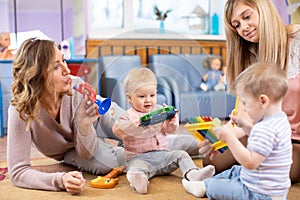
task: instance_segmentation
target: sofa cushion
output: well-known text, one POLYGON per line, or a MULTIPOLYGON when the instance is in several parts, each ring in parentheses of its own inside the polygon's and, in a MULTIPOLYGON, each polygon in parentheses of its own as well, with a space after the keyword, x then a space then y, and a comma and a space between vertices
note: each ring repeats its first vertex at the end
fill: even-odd
POLYGON ((158 77, 163 77, 170 86, 173 96, 173 106, 179 110, 180 120, 184 121, 186 117, 199 116, 205 115, 222 118, 227 118, 234 107, 235 103, 235 97, 227 93, 227 91, 211 91, 205 92, 199 89, 201 84, 203 75, 209 70, 203 66, 204 60, 210 56, 214 56, 216 55, 202 54, 154 54, 150 56, 150 61, 149 68, 151 68, 158 77))

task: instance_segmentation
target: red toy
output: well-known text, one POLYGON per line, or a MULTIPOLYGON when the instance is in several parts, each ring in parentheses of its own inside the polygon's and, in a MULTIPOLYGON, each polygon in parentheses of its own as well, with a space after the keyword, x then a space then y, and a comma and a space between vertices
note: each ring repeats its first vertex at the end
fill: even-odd
POLYGON ((87 95, 90 100, 98 105, 98 110, 99 114, 103 115, 104 114, 108 111, 111 105, 111 99, 109 98, 103 98, 100 100, 96 98, 96 94, 95 90, 93 90, 92 86, 87 83, 82 83, 78 86, 80 87, 75 86, 72 88, 84 95, 87 95))

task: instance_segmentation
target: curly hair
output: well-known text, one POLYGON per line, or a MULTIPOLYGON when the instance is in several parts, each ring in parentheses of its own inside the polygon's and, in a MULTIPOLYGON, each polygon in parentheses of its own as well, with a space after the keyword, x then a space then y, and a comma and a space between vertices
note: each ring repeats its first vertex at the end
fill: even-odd
POLYGON ((43 40, 32 38, 23 42, 21 46, 18 50, 15 57, 12 68, 13 74, 13 82, 11 85, 12 94, 12 98, 10 104, 15 107, 18 113, 20 118, 27 123, 27 128, 29 127, 31 122, 37 119, 41 108, 41 104, 43 96, 43 92, 48 91, 46 86, 49 81, 49 72, 53 62, 55 58, 55 42, 50 40, 43 40))

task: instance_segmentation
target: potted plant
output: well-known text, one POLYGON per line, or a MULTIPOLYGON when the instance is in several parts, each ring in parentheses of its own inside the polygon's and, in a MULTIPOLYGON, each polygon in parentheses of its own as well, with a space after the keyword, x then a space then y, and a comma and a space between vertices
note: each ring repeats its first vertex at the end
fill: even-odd
POLYGON ((173 10, 169 9, 164 12, 158 9, 157 5, 155 5, 153 9, 154 10, 154 14, 155 14, 157 18, 156 19, 160 21, 160 33, 164 33, 165 31, 164 22, 168 15, 168 13, 169 13, 173 10))

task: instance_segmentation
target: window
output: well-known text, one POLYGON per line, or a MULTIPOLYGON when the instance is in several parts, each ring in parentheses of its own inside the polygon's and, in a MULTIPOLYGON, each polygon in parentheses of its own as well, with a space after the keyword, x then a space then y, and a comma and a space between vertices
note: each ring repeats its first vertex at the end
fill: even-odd
POLYGON ((123 28, 124 26, 123 22, 124 10, 124 1, 122 0, 100 0, 102 1, 96 0, 92 0, 90 4, 89 3, 91 14, 90 22, 92 28, 123 28))
POLYGON ((181 33, 196 33, 209 34, 209 18, 210 14, 209 12, 210 8, 209 6, 210 0, 188 0, 190 2, 186 3, 187 0, 164 0, 165 1, 157 0, 133 0, 134 20, 134 28, 138 30, 138 29, 149 28, 156 30, 159 26, 159 22, 156 17, 154 13, 154 5, 164 14, 167 10, 172 10, 166 15, 168 16, 165 21, 165 28, 168 30, 181 33))
POLYGON ((90 0, 88 4, 87 18, 88 26, 88 34, 90 38, 109 38, 117 35, 131 33, 149 33, 158 32, 160 24, 159 20, 157 20, 153 10, 154 6, 157 5, 158 9, 164 12, 169 9, 173 10, 168 15, 165 21, 166 32, 170 33, 174 32, 182 34, 209 34, 210 30, 210 18, 211 4, 210 0, 134 0, 90 0))

